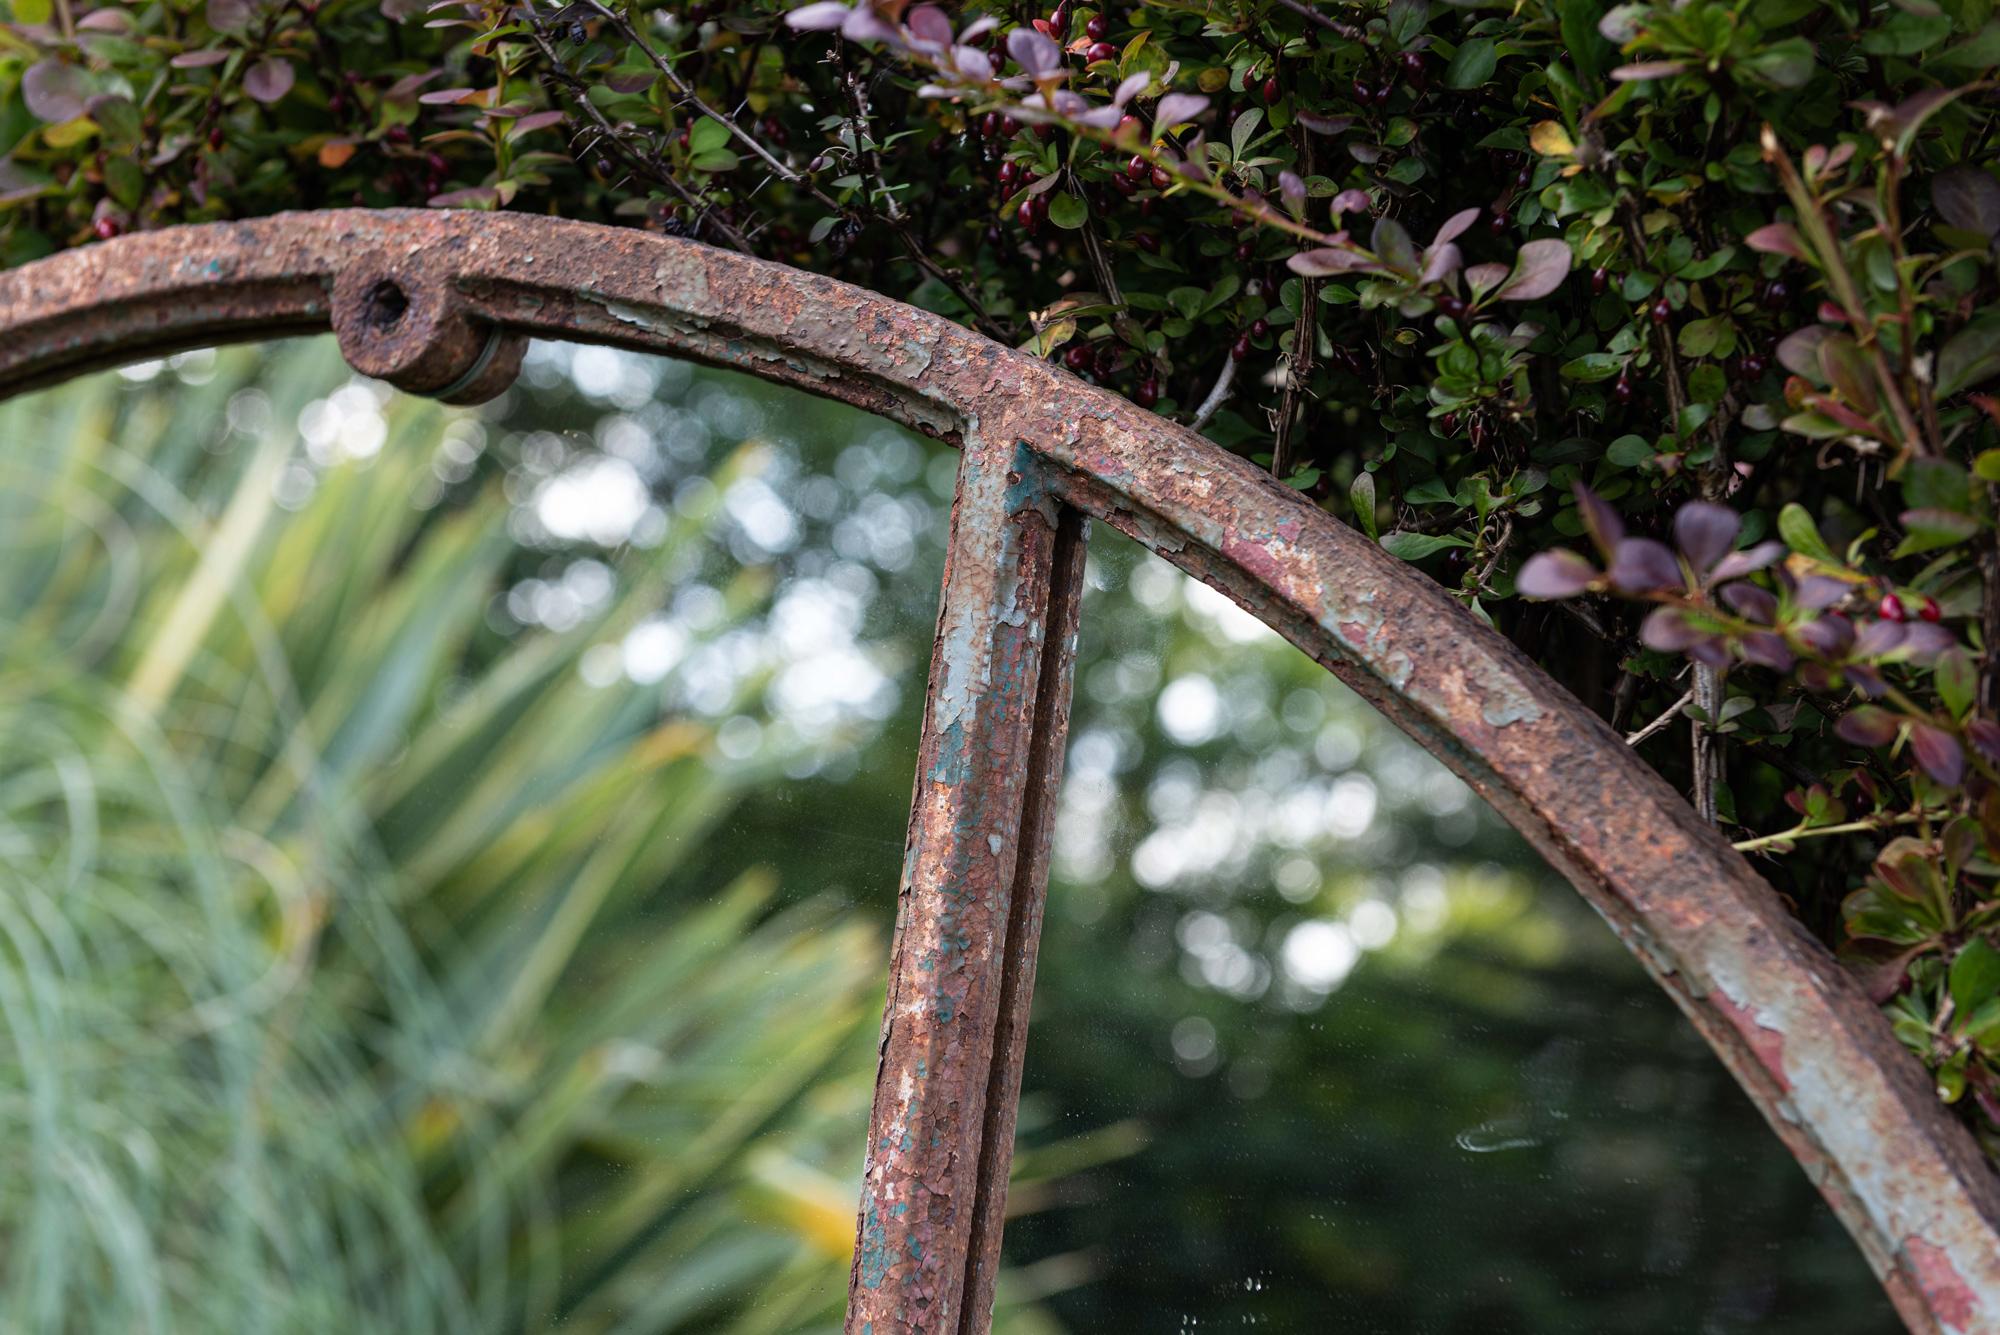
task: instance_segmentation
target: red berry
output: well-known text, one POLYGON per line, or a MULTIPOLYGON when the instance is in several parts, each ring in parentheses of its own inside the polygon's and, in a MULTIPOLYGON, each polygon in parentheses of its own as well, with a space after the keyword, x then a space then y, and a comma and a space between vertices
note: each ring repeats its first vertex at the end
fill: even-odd
POLYGON ((1253 242, 1247 240, 1237 243, 1234 253, 1237 260, 1242 261, 1248 261, 1253 257, 1255 250, 1253 242))
POLYGON ((1158 254, 1161 247, 1160 239, 1156 234, 1148 232, 1138 232, 1133 235, 1133 242, 1141 249, 1150 254, 1158 254))
POLYGON ((1883 619, 1895 622, 1906 621, 1907 611, 1904 604, 1898 595, 1892 592, 1883 596, 1878 606, 1878 613, 1883 619))
POLYGON ((1615 401, 1621 404, 1629 403, 1633 396, 1633 388, 1627 374, 1621 373, 1614 385, 1612 393, 1615 401))
POLYGON ((1120 117, 1115 133, 1122 138, 1126 137, 1135 138, 1143 132, 1143 123, 1135 116, 1128 113, 1120 117))
POLYGON ((1357 78, 1352 85, 1352 92, 1356 102, 1365 107, 1371 104, 1373 100, 1373 89, 1363 80, 1357 78))
POLYGON ((1050 15, 1048 20, 1053 30, 1053 34, 1058 41, 1065 40, 1068 31, 1070 15, 1070 10, 1067 3, 1059 3, 1050 15))
POLYGON ((1250 332, 1254 338, 1263 338, 1269 334, 1269 322, 1262 318, 1258 318, 1251 323, 1250 332))
POLYGON ((1082 371, 1090 365, 1093 359, 1093 352, 1087 344, 1072 343, 1064 350, 1064 364, 1073 371, 1082 371))
POLYGON ((1396 86, 1394 80, 1390 79, 1377 87, 1374 91, 1373 102, 1378 108, 1386 106, 1393 96, 1396 86))
POLYGON ((1132 401, 1141 408, 1151 408, 1157 403, 1160 391, 1157 378, 1150 375, 1141 382, 1132 395, 1132 401))
POLYGON ((1011 116, 1003 116, 1000 121, 999 128, 1000 137, 1010 139, 1019 133, 1021 126, 1020 122, 1011 116))
POLYGON ((1001 118, 997 112, 988 112, 982 116, 979 127, 982 137, 990 140, 996 136, 999 131, 1001 118))
POLYGON ((1039 203, 1039 197, 1026 199, 1019 205, 1016 214, 1018 220, 1024 228, 1032 232, 1036 227, 1039 221, 1036 205, 1039 203))
POLYGON ((1666 323, 1672 317, 1672 306, 1668 298, 1662 296, 1653 305, 1650 313, 1653 320, 1657 323, 1666 323))
POLYGON ((1773 279, 1765 287, 1762 297, 1762 304, 1768 309, 1780 309, 1788 303, 1791 295, 1787 284, 1781 279, 1773 279))
POLYGON ((1266 79, 1262 86, 1262 93, 1264 101, 1268 104, 1275 104, 1282 97, 1282 91, 1278 79, 1273 76, 1266 79))
POLYGON ((1590 279, 1593 294, 1601 295, 1607 290, 1609 281, 1608 269, 1600 267, 1592 272, 1590 279))
POLYGON ((1404 51, 1399 58, 1399 63, 1406 76, 1416 83, 1421 83, 1427 74, 1427 65, 1422 53, 1415 51, 1404 51))
POLYGON ((1172 182, 1172 175, 1163 167, 1156 166, 1151 169, 1151 181, 1155 189, 1164 191, 1172 182))
POLYGON ((1935 622, 1940 620, 1942 613, 1939 605, 1934 598, 1925 595, 1919 611, 1920 616, 1924 621, 1935 622))
POLYGON ((1752 353, 1746 353, 1739 360, 1739 372, 1745 379, 1753 379, 1762 375, 1767 368, 1767 362, 1763 356, 1752 353))
POLYGON ((1445 413, 1437 419, 1437 424, 1441 433, 1448 437, 1456 434, 1459 426, 1457 413, 1445 413))
POLYGON ((1148 160, 1142 155, 1134 154, 1127 164, 1126 175, 1135 180, 1143 180, 1151 173, 1152 167, 1148 160))
POLYGON ((212 150, 220 150, 226 142, 226 136, 223 128, 219 125, 212 128, 208 136, 208 142, 212 150))
POLYGON ((1253 349, 1250 336, 1246 333, 1241 335, 1236 339, 1231 348, 1231 357, 1235 360, 1240 362, 1248 357, 1253 349))
POLYGON ((1105 41, 1108 35, 1108 23, 1103 14, 1092 16, 1085 26, 1085 35, 1091 42, 1096 43, 1105 41))
POLYGON ((996 174, 997 183, 1005 191, 1011 191, 1020 178, 1020 166, 1011 159, 1001 164, 996 174))
POLYGON ((1439 309, 1442 314, 1455 320, 1463 317, 1468 309, 1465 300, 1453 294, 1446 294, 1439 298, 1438 305, 1439 309))
POLYGON ((108 215, 99 217, 94 224, 95 234, 102 240, 109 240, 118 236, 122 230, 118 222, 108 215))
POLYGON ((1115 61, 1119 54, 1118 50, 1113 44, 1101 41, 1092 44, 1087 50, 1085 54, 1087 62, 1115 61))
POLYGON ((1108 378, 1116 369, 1119 353, 1119 347, 1114 342, 1106 342, 1097 349, 1092 367, 1100 379, 1108 378))
POLYGON ((1111 177, 1112 184, 1120 195, 1128 198, 1135 194, 1139 187, 1135 181, 1128 176, 1122 174, 1111 177))

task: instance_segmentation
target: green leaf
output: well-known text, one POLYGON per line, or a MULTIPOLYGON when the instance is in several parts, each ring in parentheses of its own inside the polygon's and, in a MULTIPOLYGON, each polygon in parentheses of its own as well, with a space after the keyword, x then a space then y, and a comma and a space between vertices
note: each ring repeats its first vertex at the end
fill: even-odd
POLYGON ((1955 718, 1963 718, 1969 713, 1975 697, 1978 677, 1976 664, 1970 652, 1961 646, 1949 650, 1938 659, 1934 671, 1935 680, 1946 707, 1955 718))
POLYGON ((1445 72, 1445 84, 1452 89, 1465 90, 1477 87, 1487 81, 1494 73, 1497 63, 1496 43, 1490 38, 1475 38, 1461 45, 1454 54, 1445 72))
POLYGON ((1961 948, 1952 962, 1949 973, 1949 990, 1957 1014, 1968 1017, 2000 991, 2000 953, 1983 938, 1976 937, 1961 948))
POLYGON ((1953 511, 1937 509, 1908 510, 1901 516, 1908 533, 1892 554, 1897 558, 1952 546, 1964 541, 1980 530, 1979 521, 1953 511))
POLYGON ((689 128, 689 147, 691 154, 698 156, 706 152, 723 147, 730 139, 728 128, 712 117, 703 116, 689 128))
POLYGON ((2000 482, 2000 449, 1988 449, 1975 456, 1972 472, 1980 479, 1987 482, 2000 482))
POLYGON ((38 25, 48 23, 53 13, 52 0, 14 0, 12 7, 14 20, 19 24, 38 25))
POLYGON ((1078 230, 1087 222, 1088 210, 1083 200, 1077 196, 1064 193, 1056 193, 1049 198, 1049 220, 1057 226, 1066 230, 1078 230))
POLYGON ((1886 22, 1862 32, 1859 45, 1864 52, 1875 55, 1913 55, 1933 48, 1950 36, 1953 25, 1950 17, 1942 14, 1924 15, 1898 12, 1891 15, 1886 22))
POLYGON ((1376 515, 1376 488, 1373 474, 1363 471, 1357 475, 1350 487, 1349 496, 1358 524, 1371 540, 1378 536, 1378 527, 1376 515))
POLYGON ((2000 372, 2000 311, 1989 310, 1976 317, 1947 341, 1939 353, 1937 373, 1936 393, 1939 398, 1947 398, 2000 372))
POLYGON ((1777 524, 1779 535, 1793 551, 1809 558, 1829 564, 1838 564, 1837 558, 1818 531, 1814 519, 1800 504, 1794 502, 1785 504, 1778 515, 1777 524))
POLYGON ((1816 62, 1814 48, 1806 38, 1794 36, 1765 49, 1740 63, 1739 68, 1755 79, 1777 88, 1796 89, 1810 81, 1816 62))
POLYGON ((1562 366, 1559 371, 1562 377, 1587 383, 1605 380, 1615 376, 1625 363, 1626 358, 1607 353, 1590 353, 1574 359, 1562 366))
POLYGON ((1434 535, 1409 532, 1393 532, 1382 537, 1380 541, 1383 548, 1403 560, 1416 561, 1450 548, 1469 548, 1472 544, 1466 539, 1448 535, 1434 535))
POLYGON ((1651 443, 1641 436, 1629 433, 1613 441, 1606 450, 1606 457, 1609 462, 1624 467, 1635 467, 1653 458, 1656 453, 1651 443))
POLYGON ((1696 404, 1713 405, 1721 402, 1727 391, 1727 378, 1722 368, 1712 363, 1697 366, 1691 373, 1689 379, 1689 391, 1696 404))

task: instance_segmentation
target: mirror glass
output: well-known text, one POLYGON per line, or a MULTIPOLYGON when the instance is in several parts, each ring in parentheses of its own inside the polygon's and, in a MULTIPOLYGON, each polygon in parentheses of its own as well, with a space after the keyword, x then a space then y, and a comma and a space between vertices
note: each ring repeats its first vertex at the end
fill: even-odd
POLYGON ((327 339, 186 354, 0 404, 0 1328, 23 1331, 787 1331, 838 1327, 954 455, 856 413, 741 378, 602 349, 537 345, 516 388, 482 410, 444 408, 353 377, 327 339))
POLYGON ((1064 1329, 1082 1331, 1479 1332, 1893 1331, 1897 1324, 1861 1256, 1788 1154, 1690 1027, 1578 897, 1456 779, 1315 664, 1226 599, 1100 524, 1092 529, 1072 727, 1024 1082, 1019 1168, 1006 1247, 1015 1282, 1044 1299, 1064 1329))

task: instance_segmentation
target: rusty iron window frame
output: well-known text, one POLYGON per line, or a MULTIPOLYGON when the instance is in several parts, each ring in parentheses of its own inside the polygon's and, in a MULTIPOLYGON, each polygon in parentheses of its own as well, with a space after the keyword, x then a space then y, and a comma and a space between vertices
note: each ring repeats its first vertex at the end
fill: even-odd
POLYGON ((1046 877, 1053 797, 1060 780, 1087 518, 1103 521, 1230 597, 1360 693, 1490 802, 1601 914, 1717 1053, 1842 1219, 1912 1331, 2000 1331, 2000 1181, 1860 989, 1796 923, 1751 866, 1589 710, 1433 583, 1250 465, 1158 415, 937 317, 830 279, 683 241, 584 223, 512 214, 339 210, 167 229, 59 254, 0 275, 0 398, 98 369, 196 346, 332 330, 355 370, 449 402, 480 402, 511 384, 531 336, 691 358, 842 401, 956 446, 962 453, 902 878, 846 1321, 849 1335, 984 1331, 989 1324, 1046 877))

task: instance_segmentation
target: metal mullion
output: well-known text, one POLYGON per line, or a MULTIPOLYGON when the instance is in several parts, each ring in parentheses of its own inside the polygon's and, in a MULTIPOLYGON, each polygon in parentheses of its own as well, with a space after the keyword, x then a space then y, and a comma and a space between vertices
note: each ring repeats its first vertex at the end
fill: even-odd
POLYGON ((989 1317, 1045 881, 1054 789, 1060 774, 1082 562, 1083 517, 1058 505, 1045 483, 1044 466, 1024 446, 971 439, 961 460, 906 851, 850 1285, 846 1331, 853 1335, 985 1330, 989 1317))

